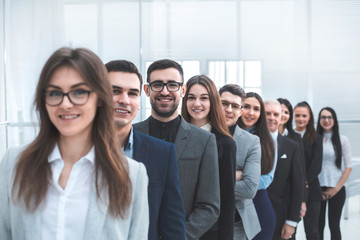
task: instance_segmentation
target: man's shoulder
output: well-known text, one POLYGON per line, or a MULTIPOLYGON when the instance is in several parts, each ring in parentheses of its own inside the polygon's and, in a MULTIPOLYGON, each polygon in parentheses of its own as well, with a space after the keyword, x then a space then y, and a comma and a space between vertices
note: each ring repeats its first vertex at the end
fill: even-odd
POLYGON ((284 144, 288 145, 287 146, 287 147, 296 148, 298 146, 298 142, 295 141, 295 140, 285 136, 282 136, 280 133, 278 136, 278 139, 281 139, 281 141, 277 141, 279 142, 277 143, 281 143, 282 140, 283 143, 284 144))
POLYGON ((208 131, 207 131, 196 126, 187 122, 182 118, 181 117, 181 122, 178 131, 185 131, 183 130, 191 131, 193 135, 197 135, 201 137, 209 137, 213 135, 215 135, 208 131))
POLYGON ((149 119, 150 118, 148 118, 144 120, 133 124, 132 125, 135 130, 139 130, 138 129, 148 125, 149 119))
POLYGON ((259 140, 259 137, 253 134, 248 132, 241 128, 237 126, 234 134, 234 138, 240 138, 248 140, 246 141, 251 141, 251 142, 259 140))
POLYGON ((134 129, 133 131, 134 135, 134 138, 139 138, 146 142, 148 144, 155 148, 160 148, 162 149, 167 148, 171 148, 171 147, 173 144, 169 142, 159 139, 143 133, 134 129))

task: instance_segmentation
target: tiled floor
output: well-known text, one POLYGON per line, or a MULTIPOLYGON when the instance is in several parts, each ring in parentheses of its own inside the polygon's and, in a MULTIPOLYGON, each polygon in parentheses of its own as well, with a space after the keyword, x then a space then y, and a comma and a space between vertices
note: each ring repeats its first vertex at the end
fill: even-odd
MULTIPOLYGON (((355 195, 357 196, 350 197, 348 203, 349 204, 348 219, 344 219, 344 212, 343 210, 343 215, 341 221, 341 225, 342 239, 345 240, 360 239, 360 195, 355 195)), ((296 239, 299 240, 306 240, 303 224, 304 223, 300 222, 297 232, 296 239)), ((330 240, 330 234, 329 229, 330 228, 326 227, 324 233, 324 240, 330 240)))

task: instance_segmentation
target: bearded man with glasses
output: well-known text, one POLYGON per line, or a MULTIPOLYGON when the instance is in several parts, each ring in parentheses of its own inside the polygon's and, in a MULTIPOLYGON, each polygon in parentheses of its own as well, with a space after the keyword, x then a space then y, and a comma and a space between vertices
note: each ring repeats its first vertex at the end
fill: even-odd
POLYGON ((186 218, 186 237, 188 240, 193 239, 199 239, 208 229, 214 225, 217 220, 220 213, 220 197, 219 176, 217 147, 215 137, 212 133, 206 131, 186 122, 178 113, 178 107, 181 99, 185 93, 186 87, 183 83, 183 69, 176 61, 166 59, 156 61, 149 66, 147 73, 147 80, 148 84, 144 86, 144 91, 149 98, 152 108, 151 116, 144 121, 134 125, 134 129, 169 142, 175 143, 181 193, 183 198, 186 218))

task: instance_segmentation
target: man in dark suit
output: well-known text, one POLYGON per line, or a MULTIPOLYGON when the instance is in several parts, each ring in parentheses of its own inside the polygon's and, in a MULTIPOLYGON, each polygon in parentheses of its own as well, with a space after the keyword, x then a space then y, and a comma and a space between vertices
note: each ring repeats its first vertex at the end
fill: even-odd
POLYGON ((135 129, 146 134, 165 140, 169 142, 175 143, 179 173, 180 186, 184 204, 186 219, 186 235, 187 239, 198 239, 211 227, 215 224, 220 213, 220 197, 219 176, 217 146, 215 136, 211 133, 188 123, 178 115, 178 106, 181 99, 185 95, 186 86, 183 82, 183 71, 181 66, 176 61, 166 59, 156 61, 150 65, 147 71, 147 80, 148 84, 144 86, 144 91, 149 98, 152 108, 150 117, 144 121, 134 125, 135 129))
POLYGON ((150 219, 148 239, 154 240, 159 238, 164 239, 185 239, 185 214, 180 190, 175 147, 173 144, 154 138, 136 131, 132 129, 132 121, 136 116, 139 109, 142 78, 135 65, 128 61, 122 60, 107 62, 106 67, 109 73, 109 78, 113 88, 114 114, 114 120, 117 127, 117 135, 125 153, 129 157, 141 162, 145 165, 149 179, 148 191, 149 213, 150 219))
POLYGON ((269 130, 273 136, 277 138, 278 154, 278 159, 273 181, 271 185, 267 189, 271 201, 276 215, 276 224, 273 239, 287 239, 291 238, 300 219, 299 216, 304 188, 304 175, 302 171, 300 147, 298 143, 278 133, 278 128, 280 124, 281 114, 281 106, 279 102, 275 100, 269 100, 264 102, 267 124, 269 130))

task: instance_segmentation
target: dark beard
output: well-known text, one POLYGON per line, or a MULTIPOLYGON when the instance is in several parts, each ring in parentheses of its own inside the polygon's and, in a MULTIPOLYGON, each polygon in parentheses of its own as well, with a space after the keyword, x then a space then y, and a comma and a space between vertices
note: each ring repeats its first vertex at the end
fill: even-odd
POLYGON ((152 108, 156 114, 160 117, 167 118, 173 115, 176 110, 177 110, 178 106, 178 104, 173 104, 171 108, 168 112, 163 112, 158 109, 156 105, 157 104, 152 101, 150 101, 152 108))

